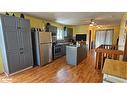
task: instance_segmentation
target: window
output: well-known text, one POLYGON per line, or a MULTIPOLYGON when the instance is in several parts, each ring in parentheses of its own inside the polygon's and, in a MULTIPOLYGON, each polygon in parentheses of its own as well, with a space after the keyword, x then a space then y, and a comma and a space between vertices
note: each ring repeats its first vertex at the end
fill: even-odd
POLYGON ((63 29, 58 28, 57 31, 57 40, 63 40, 64 38, 64 34, 63 29))
POLYGON ((113 30, 109 29, 111 30, 100 30, 96 31, 96 48, 103 44, 108 45, 112 45, 112 40, 113 30))

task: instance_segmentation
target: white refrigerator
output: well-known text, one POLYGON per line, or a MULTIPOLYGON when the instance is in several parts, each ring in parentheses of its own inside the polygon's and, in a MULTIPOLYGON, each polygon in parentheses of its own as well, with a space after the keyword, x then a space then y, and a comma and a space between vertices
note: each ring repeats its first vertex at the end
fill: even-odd
POLYGON ((51 62, 52 60, 52 33, 50 32, 38 32, 34 31, 33 33, 32 31, 32 40, 33 46, 34 64, 36 64, 40 66, 46 65, 47 64, 51 62))

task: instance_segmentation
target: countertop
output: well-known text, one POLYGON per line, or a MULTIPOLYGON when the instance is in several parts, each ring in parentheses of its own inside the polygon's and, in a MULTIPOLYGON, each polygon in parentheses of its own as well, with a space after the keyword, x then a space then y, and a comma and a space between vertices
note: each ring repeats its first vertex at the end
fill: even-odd
POLYGON ((77 48, 81 46, 72 45, 70 45, 66 47, 73 48, 77 48))
POLYGON ((110 59, 106 59, 104 65, 102 73, 107 74, 121 78, 126 79, 127 79, 127 62, 116 60, 110 59))
POLYGON ((54 45, 68 45, 72 42, 59 42, 54 45))

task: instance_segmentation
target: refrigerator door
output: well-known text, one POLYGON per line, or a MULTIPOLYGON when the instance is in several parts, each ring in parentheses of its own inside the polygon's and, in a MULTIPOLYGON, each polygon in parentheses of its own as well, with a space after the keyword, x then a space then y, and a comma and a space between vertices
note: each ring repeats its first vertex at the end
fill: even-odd
POLYGON ((42 66, 52 61, 52 44, 50 43, 46 44, 40 44, 40 66, 42 66))
POLYGON ((51 32, 39 32, 39 39, 40 43, 51 43, 52 41, 52 37, 51 32))
POLYGON ((37 66, 35 65, 40 65, 40 49, 39 36, 39 32, 37 32, 33 31, 32 33, 31 31, 32 41, 33 55, 34 65, 37 66))

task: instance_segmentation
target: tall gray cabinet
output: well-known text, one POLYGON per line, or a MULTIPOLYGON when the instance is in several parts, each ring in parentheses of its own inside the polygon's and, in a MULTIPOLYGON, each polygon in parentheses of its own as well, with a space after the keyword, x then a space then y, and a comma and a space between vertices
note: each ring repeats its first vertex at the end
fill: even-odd
POLYGON ((33 66, 33 59, 32 46, 31 39, 30 24, 29 20, 27 20, 25 19, 12 16, 0 15, 0 47, 2 51, 2 59, 4 67, 4 70, 7 75, 8 73, 8 75, 16 72, 27 68, 33 66))

